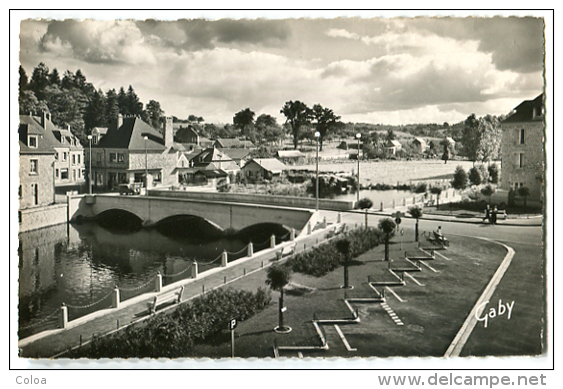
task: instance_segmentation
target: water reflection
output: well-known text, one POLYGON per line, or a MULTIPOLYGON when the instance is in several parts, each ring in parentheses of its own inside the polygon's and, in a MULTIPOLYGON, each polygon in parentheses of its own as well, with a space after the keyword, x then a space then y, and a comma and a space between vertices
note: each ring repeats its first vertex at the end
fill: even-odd
MULTIPOLYGON (((19 305, 20 337, 56 327, 60 307, 63 302, 69 307, 69 319, 73 320, 88 313, 110 306, 112 300, 108 296, 117 284, 122 291, 122 300, 151 290, 154 286, 154 275, 160 270, 165 284, 189 277, 189 272, 185 272, 194 260, 199 260, 199 273, 220 265, 220 261, 207 265, 212 260, 218 258, 224 250, 231 253, 240 252, 238 256, 229 256, 229 261, 245 255, 245 248, 249 241, 257 244, 275 234, 278 242, 283 235, 288 240, 288 230, 276 224, 265 224, 246 229, 236 234, 209 237, 203 239, 197 226, 186 224, 185 220, 175 223, 171 221, 162 227, 129 231, 108 229, 95 222, 86 222, 74 225, 63 224, 19 234, 19 305), (173 276, 183 272, 182 276, 173 276)), ((255 252, 269 245, 255 248, 255 252)))

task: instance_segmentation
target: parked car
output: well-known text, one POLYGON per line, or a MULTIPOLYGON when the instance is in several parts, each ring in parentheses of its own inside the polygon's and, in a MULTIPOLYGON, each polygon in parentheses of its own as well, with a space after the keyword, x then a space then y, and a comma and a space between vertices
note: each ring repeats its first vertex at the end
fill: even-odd
POLYGON ((120 184, 119 187, 119 194, 122 195, 127 195, 131 194, 133 195, 140 194, 142 183, 134 182, 135 183, 124 184, 120 184))

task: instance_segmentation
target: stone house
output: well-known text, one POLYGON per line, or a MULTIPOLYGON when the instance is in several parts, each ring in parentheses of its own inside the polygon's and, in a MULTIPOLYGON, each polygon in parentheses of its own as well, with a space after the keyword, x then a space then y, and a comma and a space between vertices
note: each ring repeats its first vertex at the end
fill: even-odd
POLYGON ((389 140, 385 143, 384 147, 387 154, 388 155, 395 155, 398 150, 402 149, 402 145, 399 141, 395 140, 389 140))
POLYGON ((54 174, 55 158, 56 152, 52 145, 52 141, 43 127, 42 127, 33 116, 20 115, 19 134, 19 184, 18 193, 20 210, 32 207, 42 206, 54 203, 55 199, 55 178, 54 174))
POLYGON ((241 171, 244 177, 250 181, 255 181, 263 179, 267 180, 271 180, 276 177, 280 177, 287 169, 287 166, 275 158, 257 158, 251 160, 245 164, 241 171))
POLYGON ((501 157, 501 189, 510 190, 516 190, 521 187, 527 187, 530 192, 527 203, 539 205, 543 202, 543 185, 545 153, 544 148, 545 131, 544 112, 544 95, 540 94, 536 99, 523 101, 501 122, 502 132, 501 157))
POLYGON ((164 135, 137 117, 133 116, 124 117, 120 114, 116 121, 110 124, 107 132, 96 145, 92 145, 92 173, 94 186, 110 190, 115 190, 119 184, 127 183, 140 182, 146 187, 174 185, 178 183, 177 176, 174 171, 177 166, 181 153, 178 147, 174 147, 173 137, 172 118, 167 117, 164 126, 164 135))
POLYGON ((418 137, 415 137, 412 143, 418 152, 423 153, 428 149, 428 145, 426 141, 422 138, 418 137))

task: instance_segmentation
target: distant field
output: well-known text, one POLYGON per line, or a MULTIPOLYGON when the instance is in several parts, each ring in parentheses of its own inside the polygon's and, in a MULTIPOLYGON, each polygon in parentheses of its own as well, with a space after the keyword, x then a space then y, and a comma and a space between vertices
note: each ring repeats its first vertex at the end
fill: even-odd
MULTIPOLYGON (((360 161, 360 180, 363 184, 374 183, 396 184, 397 182, 402 183, 424 179, 444 179, 452 175, 459 164, 467 171, 474 165, 471 161, 450 161, 446 164, 440 160, 418 160, 416 161, 382 161, 378 162, 370 161, 360 161)), ((332 163, 322 162, 319 165, 319 171, 324 172, 337 172, 356 173, 357 166, 357 162, 353 161, 341 161, 332 163)), ((301 169, 315 170, 315 164, 313 164, 295 166, 294 168, 301 169)))

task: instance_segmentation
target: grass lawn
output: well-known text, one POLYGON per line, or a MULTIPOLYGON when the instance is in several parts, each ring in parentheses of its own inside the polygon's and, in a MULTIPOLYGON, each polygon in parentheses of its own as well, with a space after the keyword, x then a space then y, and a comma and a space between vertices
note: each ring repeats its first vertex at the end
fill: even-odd
MULTIPOLYGON (((389 287, 398 297, 386 290, 387 305, 397 316, 404 325, 398 325, 380 303, 353 303, 353 308, 358 310, 361 322, 354 324, 341 324, 339 328, 355 351, 348 351, 344 346, 333 324, 322 325, 330 350, 302 351, 304 357, 407 356, 442 356, 457 333, 465 319, 507 252, 501 245, 476 239, 452 236, 450 249, 441 252, 449 261, 437 255, 435 260, 425 261, 433 270, 421 265, 421 272, 409 272, 419 283, 405 275, 406 285, 389 287)), ((284 324, 291 326, 293 330, 290 334, 279 334, 272 332, 278 323, 278 293, 273 293, 273 301, 264 311, 244 322, 240 323, 236 330, 235 353, 237 357, 273 357, 273 347, 275 342, 279 345, 319 346, 320 342, 312 323, 313 317, 338 319, 352 316, 343 301, 344 297, 372 297, 376 294, 367 286, 368 276, 373 280, 382 274, 388 274, 388 263, 381 261, 384 246, 380 246, 355 259, 350 267, 350 284, 355 286, 351 292, 339 288, 343 283, 343 268, 338 269, 322 278, 293 274, 291 287, 285 295, 285 304, 288 308, 284 315, 284 324)), ((196 347, 194 357, 230 358, 230 335, 226 330, 222 337, 196 347)), ((397 242, 391 245, 391 257, 398 260, 391 263, 391 267, 404 267, 404 253, 397 242)), ((496 350, 486 336, 482 349, 495 356, 496 350)), ((403 250, 416 251, 413 242, 402 245, 403 250)), ((282 356, 298 357, 296 352, 282 352, 282 356)), ((514 355, 525 351, 514 350, 514 355)))

